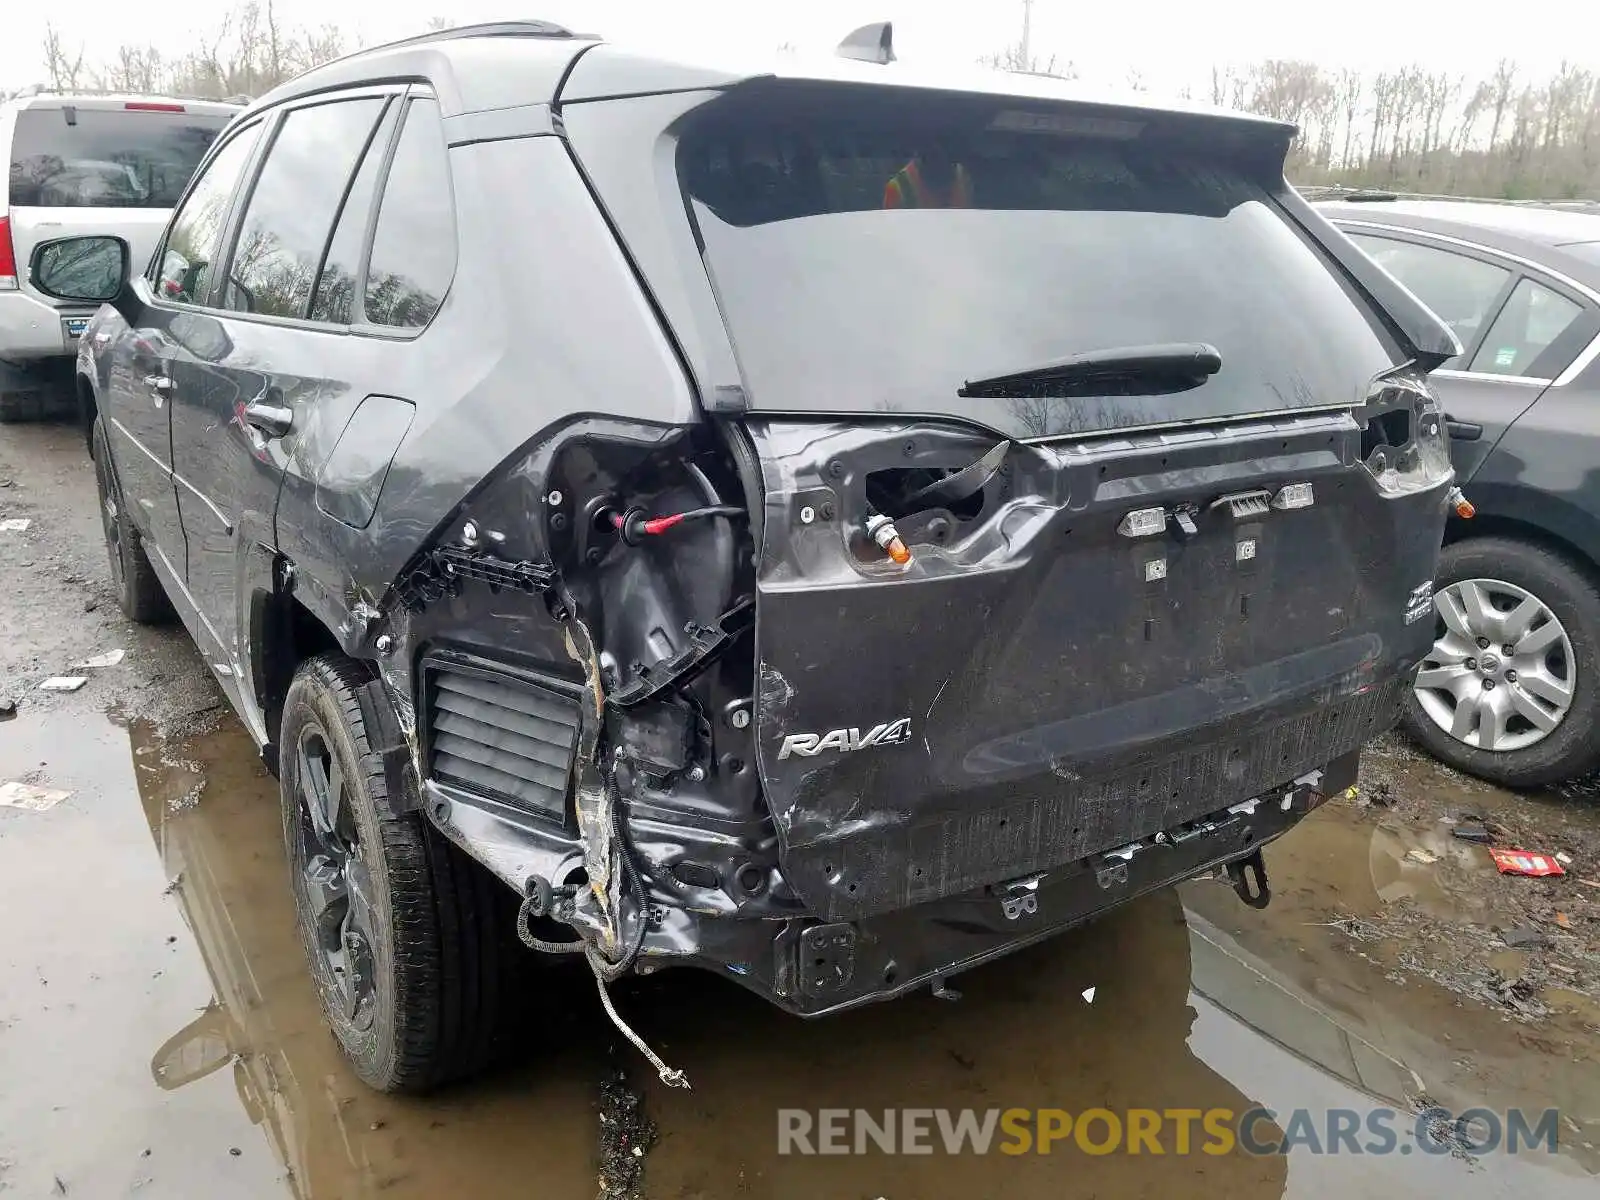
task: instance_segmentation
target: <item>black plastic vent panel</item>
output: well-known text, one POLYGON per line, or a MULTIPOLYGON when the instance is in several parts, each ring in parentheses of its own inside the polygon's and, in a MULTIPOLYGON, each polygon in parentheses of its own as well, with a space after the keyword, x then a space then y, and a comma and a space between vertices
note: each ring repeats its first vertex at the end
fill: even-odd
POLYGON ((575 698, 534 684, 479 672, 436 666, 430 671, 430 764, 432 776, 440 782, 501 800, 525 810, 564 821, 580 713, 575 698))

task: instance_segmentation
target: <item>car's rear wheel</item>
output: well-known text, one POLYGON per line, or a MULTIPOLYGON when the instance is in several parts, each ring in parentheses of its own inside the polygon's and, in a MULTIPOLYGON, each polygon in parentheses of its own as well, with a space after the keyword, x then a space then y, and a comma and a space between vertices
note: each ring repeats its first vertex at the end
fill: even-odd
POLYGON ((495 1048, 515 905, 511 894, 427 825, 408 797, 389 797, 389 776, 365 722, 360 696, 370 677, 357 662, 327 654, 301 664, 286 696, 280 739, 280 786, 284 832, 301 939, 327 1022, 356 1073, 368 1086, 385 1091, 418 1091, 483 1070, 495 1048))
POLYGON ((140 535, 128 516, 110 453, 103 422, 97 418, 92 429, 92 449, 103 532, 108 552, 112 585, 120 608, 128 618, 142 624, 155 624, 170 619, 173 611, 166 593, 145 552, 140 535))
POLYGON ((1541 546, 1495 537, 1458 542, 1445 548, 1436 587, 1436 641, 1418 674, 1404 720, 1409 731, 1443 762, 1486 780, 1518 788, 1545 786, 1600 767, 1600 691, 1600 592, 1587 574, 1563 557, 1541 546))

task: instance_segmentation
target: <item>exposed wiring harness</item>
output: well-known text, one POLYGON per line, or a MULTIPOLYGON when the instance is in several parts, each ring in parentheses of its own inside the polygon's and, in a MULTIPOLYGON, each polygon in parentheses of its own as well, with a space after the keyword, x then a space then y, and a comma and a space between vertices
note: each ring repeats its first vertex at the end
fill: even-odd
POLYGON ((618 1014, 607 992, 607 984, 615 981, 632 969, 641 950, 649 921, 648 898, 632 852, 625 839, 621 816, 621 796, 613 772, 606 772, 605 787, 610 809, 612 836, 635 909, 634 932, 620 960, 608 960, 593 940, 553 941, 536 937, 531 930, 531 919, 551 915, 556 899, 556 890, 542 877, 533 876, 525 883, 524 898, 517 914, 516 928, 520 941, 535 951, 561 955, 582 953, 595 977, 603 1007, 615 1026, 657 1070, 660 1080, 669 1087, 690 1087, 684 1072, 670 1068, 618 1014))
POLYGON ((648 516, 643 508, 631 508, 624 512, 611 511, 608 515, 609 521, 624 542, 629 545, 638 545, 646 537, 660 535, 684 522, 714 517, 731 517, 746 515, 743 508, 730 505, 712 505, 654 517, 648 516))

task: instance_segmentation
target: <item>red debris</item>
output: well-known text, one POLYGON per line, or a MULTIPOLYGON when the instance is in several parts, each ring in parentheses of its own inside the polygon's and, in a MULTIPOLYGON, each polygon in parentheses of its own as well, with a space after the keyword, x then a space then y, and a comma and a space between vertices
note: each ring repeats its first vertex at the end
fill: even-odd
POLYGON ((1552 854, 1533 852, 1515 848, 1491 848, 1490 853, 1500 873, 1539 877, 1565 875, 1565 870, 1552 854))

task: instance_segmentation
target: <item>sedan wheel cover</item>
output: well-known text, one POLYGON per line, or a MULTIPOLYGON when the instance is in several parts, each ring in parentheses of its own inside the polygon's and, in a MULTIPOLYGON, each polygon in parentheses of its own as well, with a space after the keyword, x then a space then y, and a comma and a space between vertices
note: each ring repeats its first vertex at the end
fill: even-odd
POLYGON ((1417 675, 1414 692, 1421 708, 1438 727, 1466 746, 1493 752, 1512 752, 1533 746, 1554 732, 1569 713, 1574 699, 1576 658, 1567 631, 1548 605, 1522 587, 1502 581, 1479 578, 1450 584, 1436 593, 1437 639, 1417 675))

